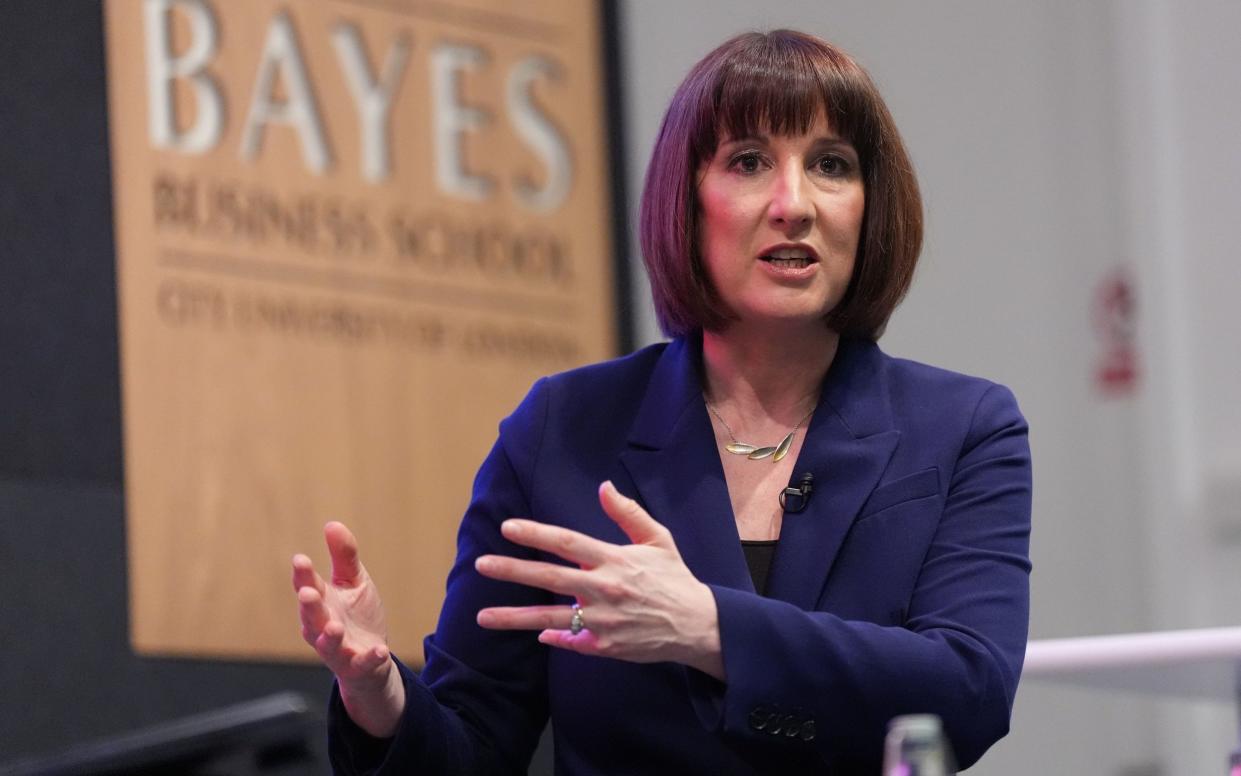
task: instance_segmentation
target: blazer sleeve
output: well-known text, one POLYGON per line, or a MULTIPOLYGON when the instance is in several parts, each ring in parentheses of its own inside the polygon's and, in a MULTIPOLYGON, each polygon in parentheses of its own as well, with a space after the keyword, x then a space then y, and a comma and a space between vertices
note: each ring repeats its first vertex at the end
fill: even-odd
POLYGON ((491 553, 532 558, 535 552, 503 539, 498 526, 506 518, 530 515, 528 482, 539 453, 548 399, 541 379, 514 413, 501 424, 499 438, 476 475, 471 502, 459 528, 457 556, 448 578, 446 596, 435 633, 424 640, 426 666, 420 675, 397 661, 406 688, 406 706, 394 737, 382 743, 368 737, 350 722, 335 689, 329 710, 329 755, 335 774, 382 776, 411 773, 460 774, 524 774, 547 720, 546 649, 529 631, 489 631, 476 625, 477 610, 489 606, 527 606, 551 603, 551 596, 544 591, 485 578, 474 570, 475 558, 491 553))
POLYGON ((903 628, 846 620, 825 611, 808 612, 790 604, 714 585, 727 683, 719 683, 690 669, 691 695, 702 723, 726 736, 772 741, 770 708, 799 709, 786 723, 789 745, 816 748, 821 759, 837 766, 875 761, 889 718, 910 712, 940 715, 961 767, 967 767, 1007 731, 1027 639, 1029 605, 1031 468, 1026 425, 1009 390, 992 384, 979 397, 950 481, 942 513, 920 570, 903 628))

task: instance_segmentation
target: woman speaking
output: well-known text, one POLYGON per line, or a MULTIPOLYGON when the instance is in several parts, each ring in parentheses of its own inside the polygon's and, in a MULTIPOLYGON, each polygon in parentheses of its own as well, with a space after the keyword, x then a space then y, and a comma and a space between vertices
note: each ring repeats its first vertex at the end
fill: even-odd
POLYGON ((303 554, 292 561, 304 637, 337 678, 330 727, 332 761, 339 773, 523 774, 549 716, 553 723, 557 774, 878 773, 887 720, 906 713, 938 713, 963 767, 1006 733, 1027 637, 1031 476, 1026 425, 1009 390, 994 383, 887 356, 874 344, 910 283, 921 243, 921 204, 913 170, 886 107, 866 73, 847 54, 808 34, 779 31, 741 35, 719 46, 691 70, 669 105, 648 169, 641 210, 641 243, 661 327, 672 340, 609 362, 541 379, 500 427, 499 438, 478 472, 436 632, 425 641, 425 669, 417 675, 388 653, 381 602, 348 529, 336 522, 326 527, 332 579, 322 579, 303 554))

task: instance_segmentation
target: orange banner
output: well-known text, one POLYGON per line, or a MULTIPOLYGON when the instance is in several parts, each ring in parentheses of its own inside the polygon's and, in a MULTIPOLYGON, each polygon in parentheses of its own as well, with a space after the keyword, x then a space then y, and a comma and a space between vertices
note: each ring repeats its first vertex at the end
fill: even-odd
POLYGON ((497 424, 539 375, 614 355, 616 339, 599 8, 578 0, 300 0, 108 0, 106 17, 123 386, 132 637, 141 652, 262 658, 311 657, 299 638, 287 562, 294 551, 308 551, 325 564, 320 527, 337 518, 356 529, 367 565, 385 593, 395 650, 418 661, 421 636, 433 628, 474 471, 494 439, 497 424))

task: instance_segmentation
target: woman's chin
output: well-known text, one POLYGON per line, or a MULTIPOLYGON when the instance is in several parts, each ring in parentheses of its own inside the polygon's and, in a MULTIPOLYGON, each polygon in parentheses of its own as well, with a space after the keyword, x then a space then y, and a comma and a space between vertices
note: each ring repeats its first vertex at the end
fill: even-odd
POLYGON ((827 329, 826 317, 831 308, 825 309, 820 306, 808 306, 802 310, 786 307, 771 309, 750 311, 740 314, 729 328, 735 331, 762 331, 785 336, 817 336, 827 329))

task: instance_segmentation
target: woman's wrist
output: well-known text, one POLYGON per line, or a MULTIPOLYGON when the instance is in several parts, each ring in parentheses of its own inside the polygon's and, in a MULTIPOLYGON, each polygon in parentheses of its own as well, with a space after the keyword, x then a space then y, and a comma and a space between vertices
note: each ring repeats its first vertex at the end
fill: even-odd
POLYGON ((706 584, 699 583, 702 595, 697 597, 699 603, 694 611, 702 618, 697 622, 693 637, 688 641, 692 645, 691 653, 685 663, 690 666, 719 680, 726 681, 719 630, 718 609, 714 595, 706 584))
POLYGON ((386 662, 387 670, 386 680, 380 682, 350 683, 337 679, 342 701, 351 720, 360 728, 375 738, 389 738, 395 735, 406 701, 404 683, 396 664, 390 659, 386 662))

